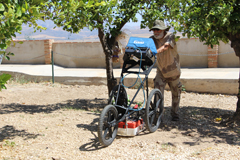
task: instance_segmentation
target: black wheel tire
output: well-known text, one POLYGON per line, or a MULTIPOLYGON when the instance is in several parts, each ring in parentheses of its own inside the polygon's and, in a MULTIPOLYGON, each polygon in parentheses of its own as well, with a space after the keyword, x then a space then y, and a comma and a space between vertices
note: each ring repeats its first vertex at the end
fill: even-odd
POLYGON ((159 89, 155 89, 151 91, 147 101, 147 104, 145 110, 145 119, 146 127, 151 133, 155 132, 158 128, 161 122, 161 119, 163 115, 164 104, 163 103, 163 97, 161 91, 159 89))
POLYGON ((98 125, 98 137, 100 142, 103 146, 107 146, 111 145, 111 144, 115 138, 117 134, 118 126, 118 124, 117 124, 114 126, 111 125, 111 124, 116 122, 118 114, 117 109, 112 105, 107 105, 102 111, 100 117, 98 125))

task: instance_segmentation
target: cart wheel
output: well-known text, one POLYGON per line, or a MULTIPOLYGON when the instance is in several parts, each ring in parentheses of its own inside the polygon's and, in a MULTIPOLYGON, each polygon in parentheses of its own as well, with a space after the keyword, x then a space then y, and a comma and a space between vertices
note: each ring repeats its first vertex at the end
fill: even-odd
POLYGON ((100 143, 104 146, 108 146, 112 143, 116 136, 118 128, 118 124, 116 124, 117 116, 117 109, 112 105, 107 105, 103 110, 101 113, 98 126, 98 136, 100 143))
POLYGON ((155 132, 158 128, 161 122, 161 118, 163 114, 163 98, 160 90, 159 89, 155 89, 151 91, 147 101, 147 103, 145 111, 145 121, 147 129, 151 132, 155 132))

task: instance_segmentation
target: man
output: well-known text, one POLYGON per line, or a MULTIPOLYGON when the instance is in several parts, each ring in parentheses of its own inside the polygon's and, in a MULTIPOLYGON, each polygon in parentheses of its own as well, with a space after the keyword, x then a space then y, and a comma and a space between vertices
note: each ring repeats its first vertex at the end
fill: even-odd
POLYGON ((180 75, 181 73, 180 68, 179 57, 175 40, 175 35, 174 37, 173 33, 167 32, 169 28, 165 26, 164 22, 160 20, 156 20, 153 25, 153 27, 149 30, 153 32, 153 36, 149 37, 153 39, 157 49, 157 72, 156 76, 154 80, 154 87, 160 89, 161 92, 164 98, 164 91, 166 84, 168 84, 170 88, 172 95, 172 105, 171 112, 172 120, 175 121, 179 121, 179 112, 178 114, 180 100, 181 88, 182 86, 180 82, 180 75))

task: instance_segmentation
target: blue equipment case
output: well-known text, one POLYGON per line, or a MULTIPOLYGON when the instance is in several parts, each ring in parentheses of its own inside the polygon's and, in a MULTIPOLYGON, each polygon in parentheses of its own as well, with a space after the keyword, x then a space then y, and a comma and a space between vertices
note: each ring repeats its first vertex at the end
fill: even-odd
POLYGON ((151 58, 157 54, 157 50, 154 42, 152 38, 151 38, 131 37, 130 38, 127 45, 125 49, 125 53, 123 58, 125 63, 127 64, 131 64, 133 65, 140 64, 141 61, 141 65, 146 66, 151 66, 153 63, 151 59, 151 58))

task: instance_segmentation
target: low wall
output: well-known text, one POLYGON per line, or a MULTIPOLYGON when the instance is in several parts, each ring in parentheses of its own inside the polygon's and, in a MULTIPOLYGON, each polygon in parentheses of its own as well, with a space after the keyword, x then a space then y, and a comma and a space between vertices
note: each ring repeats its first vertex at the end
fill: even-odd
POLYGON ((99 42, 94 43, 74 42, 59 42, 53 44, 54 63, 60 66, 67 67, 74 67, 72 68, 79 67, 102 67, 105 65, 104 60, 104 54, 102 50, 101 45, 99 42))
POLYGON ((48 39, 46 40, 30 40, 14 41, 11 45, 11 46, 6 49, 7 54, 9 52, 15 53, 14 54, 14 56, 12 56, 11 55, 10 60, 3 59, 3 64, 50 64, 51 62, 51 56, 52 44, 53 40, 48 39))
POLYGON ((218 57, 218 67, 224 67, 228 68, 233 67, 239 67, 239 59, 236 55, 233 49, 232 47, 231 49, 230 43, 226 44, 222 42, 220 42, 219 47, 219 53, 220 53, 218 57))
POLYGON ((181 67, 186 67, 203 68, 207 68, 208 66, 208 46, 203 44, 203 42, 201 42, 197 39, 193 38, 189 39, 185 38, 181 38, 177 43, 177 49, 180 57, 180 61, 181 67))
POLYGON ((9 61, 5 59, 4 58, 2 64, 45 64, 44 47, 44 41, 42 40, 31 40, 29 41, 23 41, 23 43, 22 44, 18 43, 20 41, 13 41, 15 42, 11 44, 11 47, 8 47, 6 50, 7 53, 10 52, 14 53, 14 56, 11 56, 9 61))
MULTIPOLYGON (((105 68, 105 56, 100 42, 56 42, 49 40, 37 40, 23 41, 23 44, 16 43, 16 46, 12 45, 5 51, 9 52, 13 52, 16 56, 12 56, 10 62, 4 59, 2 64, 51 64, 51 51, 53 51, 54 63, 60 66, 67 67, 74 67, 82 68, 86 67, 91 68, 105 68)), ((229 44, 225 44, 221 41, 219 45, 215 45, 213 49, 209 47, 200 42, 198 38, 193 38, 189 39, 185 38, 178 39, 177 45, 180 58, 181 67, 188 68, 201 68, 232 67, 239 67, 239 61, 229 44)), ((114 63, 114 67, 118 69, 121 65, 119 61, 118 63, 114 63)))
MULTIPOLYGON (((78 68, 86 68, 84 67, 91 68, 105 68, 105 55, 103 52, 102 46, 101 46, 100 42, 55 42, 57 43, 53 43, 54 64, 65 67, 78 68)), ((114 64, 115 67, 119 67, 119 64, 114 64)))

